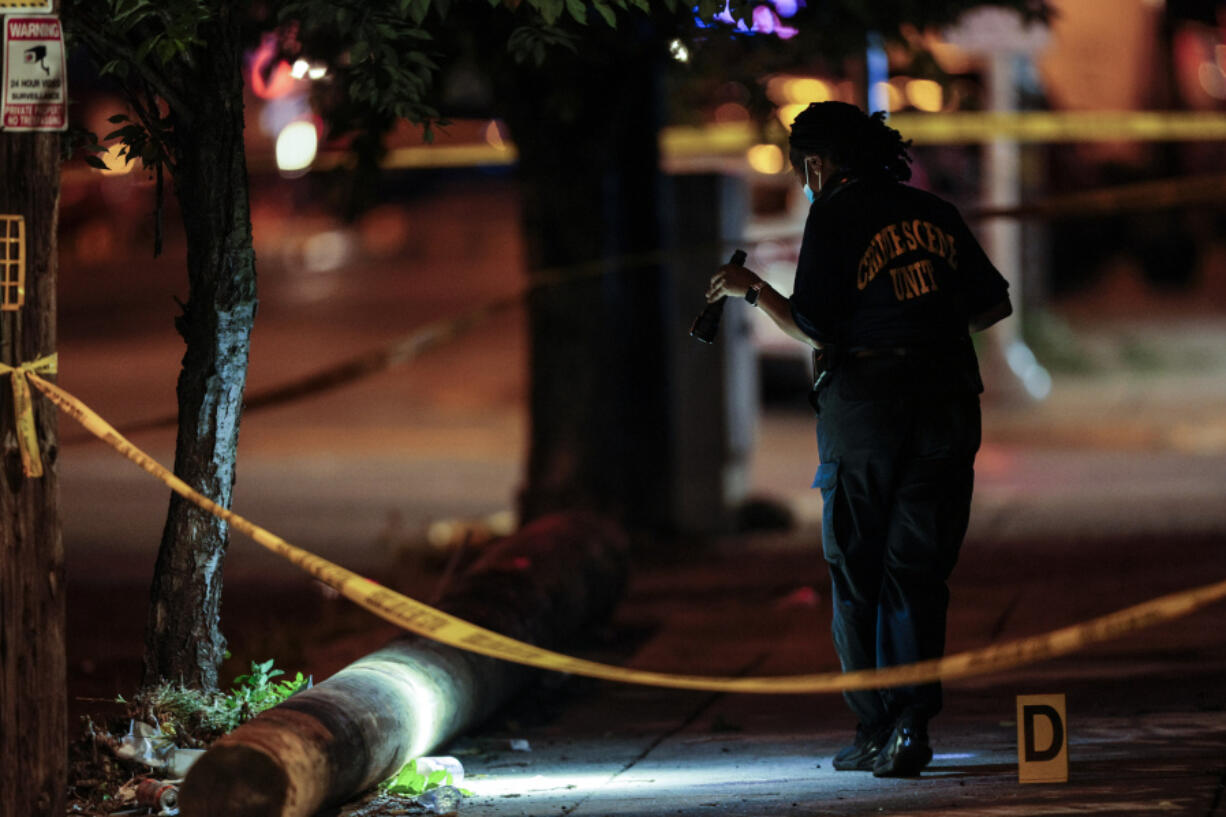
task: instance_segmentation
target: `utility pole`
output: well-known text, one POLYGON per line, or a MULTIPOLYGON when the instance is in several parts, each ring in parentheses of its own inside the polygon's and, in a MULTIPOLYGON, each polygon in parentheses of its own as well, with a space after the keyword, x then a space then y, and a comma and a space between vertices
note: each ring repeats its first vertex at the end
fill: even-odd
MULTIPOLYGON (((66 813, 66 690, 64 556, 58 507, 56 408, 36 392, 32 399, 33 435, 20 435, 12 374, 0 378, 0 618, 0 817, 57 817, 66 813), (22 437, 35 442, 22 446, 22 437)), ((50 14, 28 14, 31 3, 24 3, 21 12, 4 17, 4 105, 6 129, 0 130, 0 264, 4 309, 0 313, 0 363, 14 368, 43 359, 55 352, 56 241, 62 118, 63 48, 49 40, 52 29, 59 36, 58 20, 50 14), (44 104, 58 78, 61 108, 50 111, 44 104), (24 84, 22 71, 29 72, 32 84, 46 78, 47 85, 24 84), (7 93, 13 88, 24 88, 28 98, 7 93), (36 21, 25 27, 9 23, 18 19, 36 21)), ((0 2, 0 11, 13 11, 0 2)))

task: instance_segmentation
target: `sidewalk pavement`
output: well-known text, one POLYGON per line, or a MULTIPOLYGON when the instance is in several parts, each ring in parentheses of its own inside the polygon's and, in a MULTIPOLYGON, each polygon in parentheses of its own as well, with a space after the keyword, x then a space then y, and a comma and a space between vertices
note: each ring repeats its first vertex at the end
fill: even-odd
MULTIPOLYGON (((832 769, 831 758, 851 737, 855 722, 838 695, 784 696, 710 694, 638 687, 546 674, 537 688, 477 732, 437 751, 457 754, 468 771, 463 817, 726 815, 976 815, 1006 817, 1055 814, 1226 815, 1226 605, 1219 603, 1182 619, 1054 660, 946 684, 946 710, 932 725, 934 761, 919 779, 887 780, 832 769), (1070 781, 1062 784, 1019 784, 1015 696, 1054 693, 1067 695, 1070 781)), ((1120 379, 1059 383, 1050 401, 1020 408, 988 405, 971 530, 953 581, 948 653, 978 648, 1071 625, 1151 598, 1226 578, 1226 438, 1219 380, 1157 377, 1145 382, 1120 379)), ((819 547, 820 499, 805 487, 815 461, 796 440, 812 439, 812 418, 803 413, 771 412, 763 418, 755 486, 793 506, 800 526, 791 532, 736 535, 705 544, 704 549, 638 561, 627 597, 603 639, 583 656, 645 669, 715 675, 782 675, 836 670, 829 634, 829 592, 819 547)))
MULTIPOLYGON (((1184 814, 1209 817, 1226 813, 1226 646, 1219 636, 1226 624, 1226 606, 1218 605, 1181 620, 1056 660, 946 684, 946 710, 932 725, 935 760, 919 779, 880 780, 867 773, 836 772, 830 758, 850 739, 855 723, 838 695, 778 696, 675 691, 544 674, 539 685, 481 729, 434 753, 458 755, 467 770, 462 817, 726 815, 899 815, 1184 814), (1019 785, 1015 695, 1066 693, 1071 770, 1066 784, 1019 785)), ((714 675, 784 675, 837 669, 829 637, 828 587, 816 548, 792 535, 732 537, 692 557, 638 566, 629 594, 601 641, 583 656, 640 668, 714 675)), ((1069 548, 1067 540, 1008 544, 970 540, 953 582, 949 650, 955 652, 1047 631, 1226 574, 1226 556, 1217 538, 1176 536, 1163 540, 1106 538, 1069 548), (1157 566, 1145 557, 1156 544, 1183 557, 1178 564, 1157 566)))

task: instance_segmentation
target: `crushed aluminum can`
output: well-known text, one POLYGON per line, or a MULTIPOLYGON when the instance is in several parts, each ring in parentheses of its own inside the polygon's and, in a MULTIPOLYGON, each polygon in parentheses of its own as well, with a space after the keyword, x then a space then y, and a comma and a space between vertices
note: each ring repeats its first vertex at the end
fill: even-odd
POLYGON ((170 782, 149 778, 140 781, 137 787, 136 796, 137 804, 152 809, 158 809, 158 817, 174 817, 179 814, 178 803, 178 786, 170 782))

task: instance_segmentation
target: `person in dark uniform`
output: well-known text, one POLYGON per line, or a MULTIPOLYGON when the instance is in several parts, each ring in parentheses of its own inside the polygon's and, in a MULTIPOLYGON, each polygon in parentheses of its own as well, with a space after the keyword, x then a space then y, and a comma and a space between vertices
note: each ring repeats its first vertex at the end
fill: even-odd
MULTIPOLYGON (((832 583, 834 643, 845 672, 937 659, 944 654, 949 579, 968 525, 975 458, 981 434, 979 396, 983 388, 970 335, 1012 314, 1007 283, 988 258, 953 205, 910 185, 909 146, 879 112, 870 116, 847 102, 813 103, 795 118, 790 136, 790 161, 811 203, 790 300, 743 266, 725 265, 711 280, 706 298, 742 297, 764 310, 785 333, 813 347, 818 377, 811 399, 818 414, 819 467, 815 481, 823 496, 822 546, 832 583)), ((859 721, 854 742, 834 756, 835 769, 872 771, 877 776, 915 776, 932 760, 926 725, 943 706, 940 683, 848 692, 843 696, 859 721)))

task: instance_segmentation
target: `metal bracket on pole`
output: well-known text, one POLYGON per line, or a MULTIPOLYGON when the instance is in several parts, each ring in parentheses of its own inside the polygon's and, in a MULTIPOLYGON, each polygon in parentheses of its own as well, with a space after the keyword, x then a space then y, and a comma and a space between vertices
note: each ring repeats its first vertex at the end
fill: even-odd
POLYGON ((26 243, 25 238, 25 221, 22 215, 0 215, 0 308, 4 311, 17 311, 24 305, 25 297, 26 243))

